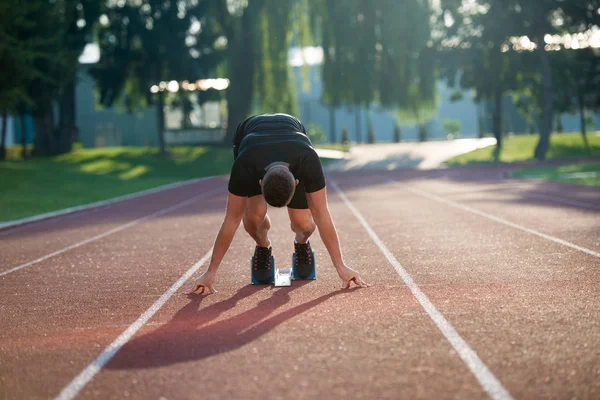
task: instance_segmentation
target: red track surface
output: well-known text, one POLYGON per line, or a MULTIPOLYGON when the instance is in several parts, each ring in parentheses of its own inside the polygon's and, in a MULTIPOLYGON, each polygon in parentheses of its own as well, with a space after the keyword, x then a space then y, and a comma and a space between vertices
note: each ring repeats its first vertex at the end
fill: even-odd
MULTIPOLYGON (((249 285, 249 259, 254 246, 241 227, 216 279, 217 294, 206 296, 181 294, 192 284, 188 280, 78 393, 78 398, 196 398, 293 399, 316 398, 488 398, 483 386, 439 329, 342 198, 330 188, 330 208, 340 235, 345 258, 374 287, 344 291, 317 234, 312 242, 320 263, 316 282, 294 282, 290 289, 249 285)), ((600 193, 599 189, 503 179, 503 168, 483 167, 433 171, 364 172, 330 176, 419 288, 513 398, 600 398, 600 258, 590 254, 468 211, 465 206, 598 253, 600 249, 600 193)), ((54 398, 209 250, 222 218, 227 181, 217 178, 101 208, 11 229, 0 232, 0 274, 110 230, 115 232, 0 277, 0 399, 54 398), (209 196, 119 230, 124 225, 203 193, 209 196)), ((272 209, 274 253, 278 264, 288 264, 293 247, 285 211, 272 209)))

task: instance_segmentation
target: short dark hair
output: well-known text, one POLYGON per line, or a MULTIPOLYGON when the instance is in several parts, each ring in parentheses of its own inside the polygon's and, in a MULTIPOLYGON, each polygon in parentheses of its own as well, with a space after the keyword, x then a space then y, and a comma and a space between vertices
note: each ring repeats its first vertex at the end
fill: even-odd
POLYGON ((276 168, 269 169, 263 178, 262 185, 263 196, 268 204, 274 207, 284 207, 291 199, 295 191, 296 186, 294 177, 289 170, 282 168, 276 168))

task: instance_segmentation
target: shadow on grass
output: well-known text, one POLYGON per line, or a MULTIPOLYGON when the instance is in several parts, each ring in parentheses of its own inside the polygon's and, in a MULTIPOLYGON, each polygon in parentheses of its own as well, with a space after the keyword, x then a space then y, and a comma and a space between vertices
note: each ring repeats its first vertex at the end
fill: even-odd
POLYGON ((176 314, 168 323, 151 332, 136 338, 125 345, 105 367, 109 369, 131 369, 159 367, 184 362, 203 359, 237 349, 256 340, 278 326, 308 311, 333 297, 357 289, 341 290, 329 293, 276 314, 277 309, 290 302, 290 293, 297 289, 306 285, 310 281, 297 281, 290 287, 274 288, 272 296, 259 302, 252 308, 225 319, 215 321, 226 311, 234 309, 238 302, 264 289, 264 286, 249 285, 241 288, 230 298, 204 308, 199 308, 205 296, 199 295, 189 295, 190 302, 180 310, 176 314))

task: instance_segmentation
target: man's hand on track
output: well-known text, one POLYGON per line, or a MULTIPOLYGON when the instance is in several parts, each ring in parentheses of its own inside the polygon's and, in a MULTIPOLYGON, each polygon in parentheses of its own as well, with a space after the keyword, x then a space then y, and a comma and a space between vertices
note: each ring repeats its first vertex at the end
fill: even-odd
POLYGON ((208 290, 207 294, 217 293, 213 286, 214 276, 206 272, 201 275, 199 279, 195 282, 193 287, 189 290, 184 293, 187 295, 192 294, 200 290, 199 294, 204 294, 205 290, 208 290))
POLYGON ((363 288, 370 287, 371 285, 362 280, 358 272, 344 265, 342 269, 338 270, 338 273, 343 282, 342 285, 342 289, 350 288, 352 282, 358 286, 363 288))

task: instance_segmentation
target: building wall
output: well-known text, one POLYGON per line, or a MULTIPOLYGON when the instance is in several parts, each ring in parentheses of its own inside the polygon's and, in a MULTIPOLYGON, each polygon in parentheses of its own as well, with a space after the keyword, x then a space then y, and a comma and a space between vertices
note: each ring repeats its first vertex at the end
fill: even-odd
POLYGON ((137 111, 131 114, 114 108, 97 109, 93 78, 89 75, 87 65, 82 65, 78 74, 78 81, 76 89, 77 104, 76 109, 76 123, 79 129, 79 140, 86 147, 130 145, 134 146, 157 145, 157 135, 155 106, 151 106, 144 110, 137 111))
MULTIPOLYGON (((17 144, 16 137, 15 139, 14 124, 14 119, 8 115, 6 123, 6 129, 5 144, 7 147, 10 146, 17 144)), ((2 117, 0 115, 0 127, 2 126, 3 122, 4 122, 2 117)))

